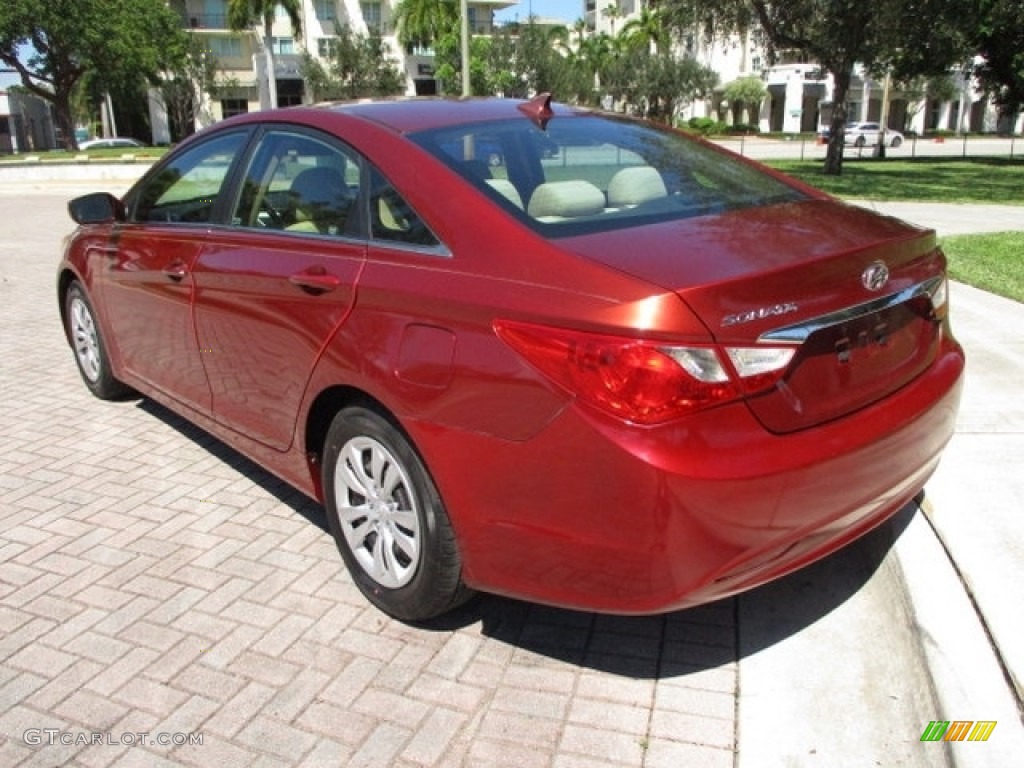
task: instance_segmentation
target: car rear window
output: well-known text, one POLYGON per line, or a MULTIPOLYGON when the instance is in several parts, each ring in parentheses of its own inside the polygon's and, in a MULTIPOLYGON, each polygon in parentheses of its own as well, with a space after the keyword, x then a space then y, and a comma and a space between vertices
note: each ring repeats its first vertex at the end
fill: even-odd
POLYGON ((412 134, 411 139, 478 187, 485 195, 533 228, 551 237, 584 234, 805 199, 802 192, 746 163, 678 133, 631 120, 599 115, 556 116, 543 129, 527 118, 443 128, 412 134))

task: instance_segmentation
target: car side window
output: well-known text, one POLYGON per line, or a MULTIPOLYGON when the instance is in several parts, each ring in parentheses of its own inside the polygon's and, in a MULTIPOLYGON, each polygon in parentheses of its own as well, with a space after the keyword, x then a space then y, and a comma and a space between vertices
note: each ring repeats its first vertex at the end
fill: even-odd
POLYGON ((244 147, 247 135, 244 131, 228 134, 202 143, 183 153, 152 176, 138 192, 132 216, 132 221, 149 221, 191 223, 206 223, 212 220, 214 208, 235 159, 244 147))
POLYGON ((440 245, 439 240, 412 207, 383 175, 374 169, 371 174, 370 212, 371 232, 374 239, 427 247, 436 247, 440 245))
POLYGON ((357 200, 359 191, 361 161, 355 152, 332 141, 318 139, 305 133, 282 130, 271 130, 261 138, 246 172, 231 222, 237 226, 325 235, 358 235, 359 231, 357 200))

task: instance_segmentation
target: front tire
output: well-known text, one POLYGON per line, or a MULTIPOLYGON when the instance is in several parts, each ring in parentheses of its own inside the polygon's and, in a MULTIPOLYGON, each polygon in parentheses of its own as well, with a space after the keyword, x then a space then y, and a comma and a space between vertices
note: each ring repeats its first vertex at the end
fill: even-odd
POLYGON ((859 149, 865 147, 866 143, 866 140, 864 136, 858 136, 854 142, 854 146, 859 149))
POLYGON ((902 143, 902 139, 899 137, 894 137, 891 141, 891 147, 896 148, 900 147, 902 143))
POLYGON ((471 593, 461 581, 461 563, 453 531, 437 489, 411 443, 395 425, 375 411, 362 407, 348 407, 336 414, 326 437, 323 465, 323 484, 328 524, 354 582, 367 599, 384 612, 402 621, 423 621, 445 613, 469 598, 471 593))
POLYGON ((77 366, 84 382, 93 395, 101 399, 108 400, 119 398, 129 393, 130 389, 114 377, 104 341, 92 306, 81 284, 76 281, 71 284, 65 296, 65 313, 66 333, 74 352, 77 366))

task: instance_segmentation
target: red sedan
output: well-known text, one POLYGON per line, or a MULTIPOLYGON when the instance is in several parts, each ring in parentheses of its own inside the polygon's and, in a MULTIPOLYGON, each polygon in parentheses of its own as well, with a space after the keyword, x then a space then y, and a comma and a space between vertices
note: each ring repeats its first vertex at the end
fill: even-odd
POLYGON ((173 409, 324 504, 332 532, 353 578, 368 599, 394 617, 414 621, 444 613, 479 589, 563 606, 621 613, 667 612, 743 591, 821 558, 881 523, 921 491, 953 430, 965 357, 949 331, 945 260, 933 233, 838 202, 811 188, 680 133, 621 117, 559 106, 543 95, 534 100, 414 101, 287 109, 230 119, 182 143, 120 199, 96 193, 69 204, 77 224, 59 268, 59 299, 66 332, 85 383, 98 398, 116 398, 134 390, 173 409))

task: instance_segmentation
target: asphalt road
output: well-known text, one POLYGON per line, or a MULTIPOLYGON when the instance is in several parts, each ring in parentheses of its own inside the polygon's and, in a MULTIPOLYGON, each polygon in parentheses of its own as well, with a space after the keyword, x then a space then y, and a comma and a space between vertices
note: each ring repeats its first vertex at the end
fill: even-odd
MULTIPOLYGON (((753 592, 703 608, 652 619, 601 617, 485 597, 445 625, 416 629, 392 622, 363 604, 341 568, 315 508, 227 448, 146 401, 102 404, 86 395, 61 335, 52 286, 62 236, 72 228, 63 207, 76 187, 0 189, 0 527, 0 727, 0 764, 126 764, 242 765, 541 766, 739 767, 1010 766, 1024 753, 1019 714, 974 610, 922 513, 912 506, 880 530, 815 566, 753 592), (206 746, 105 751, 29 748, 18 737, 26 727, 135 730, 159 726, 207 733, 206 746), (940 744, 919 741, 930 720, 998 720, 998 726, 987 743, 940 744), (915 598, 934 590, 939 608, 915 598)), ((932 498, 944 515, 971 515, 962 495, 932 498)), ((961 339, 969 349, 984 342, 984 320, 962 324, 961 339)), ((966 466, 942 465, 952 484, 966 466)))
MULTIPOLYGON (((1024 157, 1024 138, 967 137, 966 142, 963 137, 950 137, 938 143, 934 140, 907 138, 899 148, 886 147, 887 158, 936 157, 954 158, 959 157, 1024 157)), ((786 139, 751 137, 735 137, 726 139, 714 139, 715 142, 733 151, 758 160, 775 159, 824 159, 828 147, 808 139, 786 139)), ((874 148, 868 147, 859 149, 849 146, 844 149, 844 159, 854 160, 860 157, 872 157, 874 148)))

